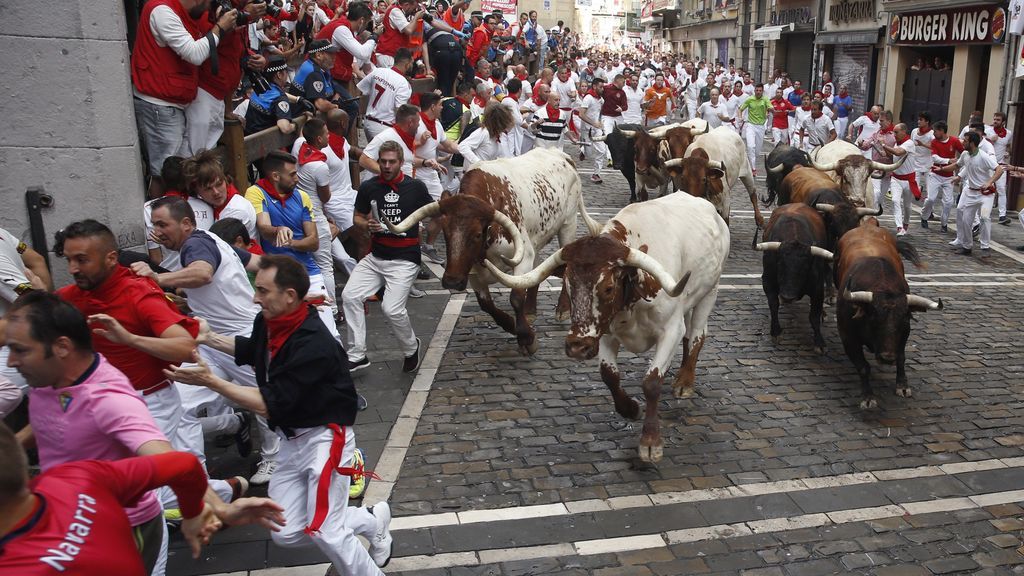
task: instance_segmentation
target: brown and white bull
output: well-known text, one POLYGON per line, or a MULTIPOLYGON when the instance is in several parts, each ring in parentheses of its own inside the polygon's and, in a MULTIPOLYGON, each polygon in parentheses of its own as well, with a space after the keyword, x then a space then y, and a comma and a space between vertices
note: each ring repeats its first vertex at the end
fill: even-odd
POLYGON ((578 212, 582 207, 581 182, 577 171, 569 156, 558 150, 535 148, 529 152, 517 157, 480 162, 464 174, 458 194, 445 198, 421 208, 397 225, 387 223, 393 232, 405 232, 425 217, 440 217, 446 242, 447 258, 441 286, 455 290, 464 290, 468 282, 473 289, 479 304, 502 329, 516 336, 520 352, 525 355, 532 354, 537 350, 534 330, 528 318, 535 314, 537 289, 513 289, 510 300, 515 316, 510 316, 495 305, 488 286, 497 280, 482 264, 486 261, 501 263, 502 267, 516 274, 525 273, 534 267, 540 250, 556 236, 561 247, 575 239, 578 212))
POLYGON ((890 172, 898 168, 909 155, 904 155, 897 163, 885 164, 865 158, 860 149, 846 141, 837 139, 811 152, 812 166, 827 173, 840 187, 843 193, 857 206, 873 208, 875 203, 872 175, 875 171, 890 172))
POLYGON ((567 356, 584 361, 599 356, 601 377, 611 392, 617 413, 632 420, 639 416, 639 404, 622 390, 616 359, 621 346, 636 354, 655 348, 654 356, 643 379, 645 406, 643 429, 639 444, 639 457, 651 463, 662 459, 663 447, 658 416, 658 404, 664 377, 682 339, 683 361, 672 386, 677 397, 692 395, 695 378, 695 367, 707 334, 708 319, 717 298, 719 279, 729 252, 730 231, 710 203, 686 194, 673 194, 647 202, 628 205, 602 227, 584 214, 591 235, 577 240, 556 252, 533 270, 520 276, 503 275, 490 261, 484 263, 505 284, 518 290, 537 285, 551 274, 560 274, 564 280, 558 312, 568 310, 572 325, 564 343, 567 356))
POLYGON ((736 181, 741 180, 747 189, 754 211, 756 224, 760 229, 764 222, 759 207, 753 176, 746 153, 746 146, 742 138, 731 128, 720 126, 706 134, 700 135, 687 149, 683 157, 666 161, 665 166, 669 168, 679 168, 682 172, 682 184, 681 189, 694 196, 704 198, 711 202, 727 224, 730 218, 730 192, 736 181))
POLYGON ((917 266, 921 264, 916 250, 903 239, 898 239, 890 232, 879 227, 876 219, 869 218, 841 238, 835 263, 837 283, 842 289, 836 310, 837 325, 845 351, 857 370, 862 386, 861 409, 877 408, 877 401, 870 384, 870 367, 863 353, 865 347, 872 351, 880 363, 896 366, 896 396, 908 397, 912 395, 905 373, 905 349, 910 331, 911 314, 915 311, 942 310, 943 306, 941 299, 937 302, 910 293, 904 270, 901 254, 909 259, 917 266))

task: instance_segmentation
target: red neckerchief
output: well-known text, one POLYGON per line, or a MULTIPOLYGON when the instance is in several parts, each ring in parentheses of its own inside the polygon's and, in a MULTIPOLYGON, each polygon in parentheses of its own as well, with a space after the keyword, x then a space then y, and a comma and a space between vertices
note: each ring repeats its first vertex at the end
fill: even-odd
POLYGON ((229 204, 231 200, 234 196, 238 195, 238 191, 233 184, 228 183, 227 188, 226 197, 224 203, 219 207, 213 207, 214 220, 220 220, 220 215, 224 208, 229 204))
POLYGON ((805 92, 805 90, 801 89, 796 89, 792 92, 794 92, 799 96, 803 95, 805 92))
POLYGON ((296 310, 278 316, 274 318, 265 318, 268 336, 267 341, 271 359, 274 358, 294 332, 298 329, 308 316, 309 312, 309 308, 307 304, 303 302, 296 310))
POLYGON ((478 104, 478 105, 482 107, 486 107, 487 103, 487 99, 483 99, 479 96, 474 96, 473 102, 478 104))
POLYGON ((848 92, 844 90, 839 93, 839 95, 841 98, 845 98, 848 96, 848 92))
POLYGON ((394 128, 395 132, 399 135, 403 142, 406 146, 411 152, 415 153, 415 134, 410 134, 401 129, 399 126, 395 125, 394 128))
POLYGON ((896 139, 897 144, 902 144, 908 140, 910 140, 909 135, 905 135, 901 140, 898 136, 896 139))
POLYGON ((298 164, 301 166, 311 162, 322 161, 327 161, 327 156, 322 151, 309 144, 308 140, 302 144, 299 151, 298 160, 298 164))
POLYGON ((386 185, 390 188, 397 193, 398 191, 398 185, 403 182, 405 177, 404 172, 399 171, 398 175, 392 180, 387 180, 381 175, 378 176, 380 182, 386 185))
POLYGON ((163 195, 165 197, 176 197, 181 198, 187 200, 189 195, 181 191, 171 189, 165 191, 163 195))
POLYGON ((391 67, 392 70, 400 75, 404 77, 405 75, 405 73, 401 71, 394 67, 391 67))
POLYGON ((546 105, 546 113, 549 120, 560 120, 560 116, 561 110, 556 106, 546 105))
POLYGON ((342 136, 329 132, 328 137, 328 145, 336 155, 340 159, 344 160, 346 156, 345 149, 346 140, 342 136))
POLYGON ((436 123, 433 119, 429 118, 427 114, 423 112, 420 112, 420 116, 428 131, 435 140, 439 139, 438 138, 436 126, 436 123))
POLYGON ((457 100, 463 104, 466 109, 469 109, 471 105, 471 101, 468 101, 460 97, 456 97, 457 100))
POLYGON ((510 97, 517 101, 519 100, 519 98, 520 92, 509 92, 506 97, 510 97))
POLYGON ((264 253, 258 241, 254 239, 251 239, 249 245, 245 249, 250 253, 256 255, 263 255, 264 253))
POLYGON ((267 178, 262 178, 256 182, 256 185, 263 189, 268 195, 277 200, 284 206, 287 200, 292 196, 292 192, 290 191, 282 195, 276 188, 272 181, 267 178))
POLYGON ((516 74, 516 78, 520 79, 522 81, 527 80, 528 76, 528 75, 524 73, 525 74, 517 75, 516 74))
POLYGON ((930 127, 929 128, 924 130, 918 129, 919 131, 919 136, 922 135, 930 133, 932 130, 930 127))
POLYGON ((891 125, 887 128, 880 128, 879 133, 883 134, 892 133, 894 129, 894 125, 891 125))
POLYGON ((1006 137, 1007 131, 1005 127, 997 128, 992 127, 995 133, 999 138, 1003 138, 1006 137))
POLYGON ((545 104, 545 100, 540 97, 539 91, 535 89, 532 94, 532 100, 535 105, 540 106, 545 104))
POLYGON ((592 88, 587 92, 596 99, 601 99, 601 96, 597 94, 597 92, 592 88))

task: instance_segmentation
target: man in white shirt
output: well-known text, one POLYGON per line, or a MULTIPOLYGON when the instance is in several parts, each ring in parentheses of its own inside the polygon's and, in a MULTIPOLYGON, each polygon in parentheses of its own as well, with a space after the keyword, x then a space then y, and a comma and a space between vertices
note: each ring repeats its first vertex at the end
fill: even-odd
POLYGON ((834 125, 831 119, 823 113, 823 103, 819 100, 814 100, 811 104, 811 114, 803 123, 800 128, 800 138, 801 146, 806 149, 824 145, 832 141, 837 137, 834 125))
MULTIPOLYGON (((994 112, 991 129, 992 133, 988 138, 994 148, 997 163, 1002 164, 1009 162, 1011 144, 1014 132, 1006 127, 1006 114, 1002 112, 994 112)), ((1006 174, 1004 173, 996 182, 999 210, 999 223, 1008 226, 1011 222, 1007 215, 1006 174)))
POLYGON ((338 235, 331 244, 331 253, 335 260, 343 265, 347 272, 351 273, 357 262, 344 248, 343 242, 353 225, 353 214, 356 192, 352 185, 350 159, 359 157, 361 150, 350 146, 345 137, 348 132, 349 116, 341 109, 328 112, 325 120, 328 131, 328 145, 322 149, 327 158, 327 164, 329 169, 331 194, 330 199, 323 207, 326 216, 333 221, 338 231, 338 235))
POLYGON ((711 129, 722 126, 724 122, 730 119, 727 109, 721 99, 719 90, 716 88, 711 90, 710 100, 700 105, 697 111, 697 116, 705 120, 711 129))
POLYGON ((972 227, 976 216, 981 212, 981 228, 980 241, 983 257, 987 257, 990 249, 991 223, 986 214, 990 214, 995 192, 995 182, 1003 175, 1003 167, 997 164, 996 159, 980 151, 979 146, 983 136, 970 130, 964 137, 963 142, 965 151, 960 154, 955 164, 950 164, 940 169, 950 174, 956 169, 960 169, 962 175, 962 199, 957 215, 957 237, 954 246, 959 248, 957 254, 968 255, 972 253, 973 242, 972 227))
POLYGON ((741 105, 752 96, 744 92, 744 88, 741 81, 732 82, 732 92, 727 99, 723 97, 727 119, 725 120, 739 135, 743 136, 744 124, 744 113, 740 112, 741 105))
POLYGON ((364 118, 364 124, 367 141, 371 141, 380 133, 395 123, 395 111, 398 107, 407 104, 412 94, 411 86, 405 75, 411 65, 411 51, 406 48, 399 48, 395 55, 393 68, 376 68, 359 82, 357 86, 360 92, 367 95, 367 106, 364 118))
POLYGON ((591 181, 595 183, 602 183, 601 173, 604 166, 607 162, 608 149, 603 141, 594 141, 592 137, 605 134, 601 120, 601 108, 604 102, 602 94, 604 89, 605 81, 599 78, 594 78, 590 88, 583 99, 580 112, 580 117, 582 124, 582 135, 583 141, 592 143, 592 148, 594 168, 594 172, 591 176, 591 181))
MULTIPOLYGON (((914 163, 917 182, 923 194, 927 194, 927 181, 931 172, 932 162, 931 143, 934 139, 934 133, 931 126, 931 116, 926 110, 918 114, 917 127, 911 131, 910 138, 916 145, 909 161, 914 163)), ((924 223, 922 227, 927 227, 924 223)))
POLYGON ((294 142, 292 149, 292 155, 297 158, 298 188, 309 196, 312 207, 313 222, 316 226, 319 244, 317 249, 312 253, 314 260, 321 270, 327 291, 328 302, 336 315, 338 309, 336 298, 336 285, 334 277, 334 265, 331 252, 332 238, 331 230, 323 207, 330 202, 332 194, 330 172, 326 154, 321 150, 328 146, 329 134, 325 122, 317 117, 307 121, 302 130, 302 137, 294 142))
MULTIPOLYGON (((896 169, 891 174, 890 190, 892 198, 893 213, 897 230, 897 236, 904 236, 909 232, 912 201, 912 197, 919 199, 922 195, 917 183, 914 164, 909 157, 896 169)), ((916 145, 909 136, 906 125, 901 123, 894 126, 893 133, 896 146, 881 142, 882 149, 892 156, 894 161, 898 161, 902 157, 913 154, 916 145)))
POLYGON ((623 88, 626 96, 627 107, 622 114, 622 123, 638 125, 642 123, 642 113, 641 106, 643 101, 645 90, 638 87, 639 79, 638 75, 633 72, 627 79, 623 88))
POLYGON ((506 81, 506 88, 509 94, 501 100, 500 104, 508 109, 513 118, 514 127, 511 132, 513 155, 517 156, 523 153, 522 147, 525 129, 525 125, 522 112, 522 104, 520 100, 521 90, 528 84, 523 82, 518 78, 514 77, 506 81))
POLYGON ((420 119, 418 107, 408 104, 404 104, 395 111, 395 124, 383 131, 367 144, 359 158, 359 165, 367 172, 361 180, 365 181, 374 175, 380 174, 380 168, 375 158, 379 157, 380 146, 387 141, 395 141, 403 148, 403 162, 401 170, 406 176, 415 178, 419 170, 425 166, 436 171, 439 166, 435 160, 427 160, 415 157, 415 152, 419 146, 424 144, 430 136, 420 119))
POLYGON ((880 123, 879 119, 882 111, 881 107, 876 105, 871 107, 865 114, 849 124, 848 131, 848 139, 853 142, 862 149, 862 153, 865 157, 870 159, 871 153, 870 149, 864 150, 862 144, 870 139, 880 128, 880 123))

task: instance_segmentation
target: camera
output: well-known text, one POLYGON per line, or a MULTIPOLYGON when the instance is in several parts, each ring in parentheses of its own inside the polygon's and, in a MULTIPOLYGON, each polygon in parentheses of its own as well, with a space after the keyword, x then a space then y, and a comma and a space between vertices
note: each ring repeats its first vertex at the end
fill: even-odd
MULTIPOLYGON (((211 3, 211 8, 208 13, 210 22, 216 23, 220 15, 235 9, 230 0, 213 0, 211 3)), ((264 4, 266 8, 266 14, 277 19, 281 12, 281 8, 276 5, 265 0, 255 0, 252 4, 264 4)), ((242 10, 238 10, 235 24, 240 27, 248 25, 251 18, 249 14, 242 10)))
POLYGON ((428 13, 429 14, 423 14, 422 19, 425 23, 429 24, 433 21, 434 17, 428 13))

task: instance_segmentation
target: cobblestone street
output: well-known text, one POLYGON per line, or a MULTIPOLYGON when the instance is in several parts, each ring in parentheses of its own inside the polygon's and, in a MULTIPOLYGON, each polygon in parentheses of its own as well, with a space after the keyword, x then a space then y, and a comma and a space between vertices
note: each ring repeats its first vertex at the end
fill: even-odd
MULTIPOLYGON (((825 355, 814 353, 806 299, 782 307, 780 344, 770 342, 768 309, 760 283, 761 255, 750 248, 755 226, 750 204, 741 185, 732 191, 731 252, 697 370, 696 392, 692 398, 675 400, 666 381, 661 408, 664 459, 656 466, 642 465, 636 457, 639 424, 617 416, 595 361, 577 362, 563 352, 568 323, 554 320, 559 280, 552 277, 540 286, 536 326, 540 349, 534 357, 519 356, 513 336, 500 331, 471 295, 449 295, 436 278, 419 284, 428 295, 409 304, 415 327, 428 350, 416 379, 400 375, 400 358, 381 357, 391 334, 371 307, 370 357, 376 369, 355 379, 372 406, 357 422, 357 435, 380 479, 371 483, 364 502, 391 501, 396 554, 386 571, 414 576, 584 574, 597 576, 711 574, 781 575, 872 574, 882 576, 967 573, 1004 574, 1024 573, 1021 536, 1024 531, 1024 419, 1021 415, 1024 366, 1016 304, 1024 297, 1024 259, 1013 248, 1024 243, 1020 228, 994 225, 991 258, 954 256, 947 243, 954 235, 919 228, 916 216, 909 239, 920 252, 928 268, 906 267, 912 293, 943 301, 945 310, 914 315, 905 366, 913 398, 894 395, 895 370, 869 359, 880 408, 862 412, 858 376, 841 348, 832 307, 826 307, 825 355)), ((173 546, 169 574, 246 573, 272 576, 322 575, 328 566, 314 549, 306 555, 276 549, 262 530, 234 529, 217 536, 201 563, 192 563, 179 539, 173 546)), ((619 173, 604 172, 605 184, 593 185, 582 169, 586 207, 597 220, 607 220, 628 202, 628 188, 619 173)), ((624 353, 619 358, 625 390, 636 397, 650 356, 624 353)), ((243 462, 226 454, 210 458, 213 476, 235 473, 243 462)), ((500 289, 495 302, 509 310, 507 289, 500 289)), ((680 347, 666 380, 673 378, 682 358, 680 347)), ((894 228, 888 200, 882 226, 894 228)))

